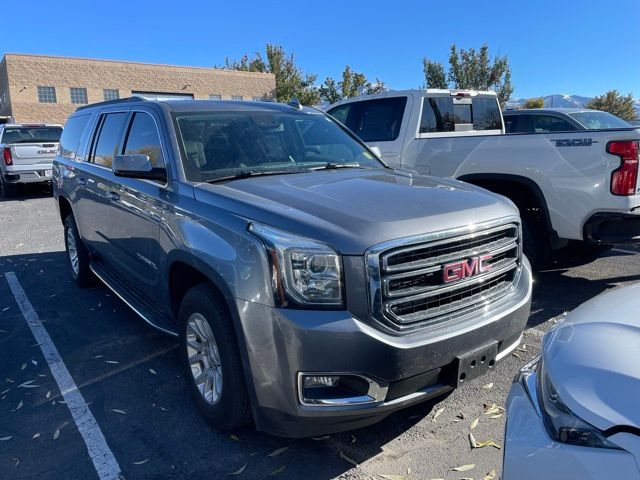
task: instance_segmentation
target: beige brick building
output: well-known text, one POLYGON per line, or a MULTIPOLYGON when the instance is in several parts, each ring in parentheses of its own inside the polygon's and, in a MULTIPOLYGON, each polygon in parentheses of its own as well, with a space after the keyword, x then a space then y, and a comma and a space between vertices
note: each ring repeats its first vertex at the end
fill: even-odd
POLYGON ((272 74, 154 64, 21 54, 5 54, 0 64, 0 116, 12 117, 18 123, 42 122, 63 124, 68 115, 82 104, 99 102, 138 94, 150 98, 179 97, 199 99, 237 99, 248 100, 273 99, 275 92, 275 78, 272 74))

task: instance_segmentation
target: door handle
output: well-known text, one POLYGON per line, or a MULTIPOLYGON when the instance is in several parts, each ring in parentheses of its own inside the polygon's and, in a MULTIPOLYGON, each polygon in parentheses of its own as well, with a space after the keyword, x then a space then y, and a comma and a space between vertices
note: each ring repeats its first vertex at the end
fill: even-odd
POLYGON ((111 191, 107 192, 107 198, 112 201, 116 202, 120 200, 120 195, 116 192, 111 191))
POLYGON ((86 186, 87 182, 87 179, 85 177, 79 176, 77 179, 77 181, 78 185, 82 186, 86 186))

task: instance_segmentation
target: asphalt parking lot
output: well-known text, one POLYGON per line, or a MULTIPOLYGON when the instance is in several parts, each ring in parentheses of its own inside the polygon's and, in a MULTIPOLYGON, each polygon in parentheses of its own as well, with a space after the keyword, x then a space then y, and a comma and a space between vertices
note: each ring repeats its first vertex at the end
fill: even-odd
POLYGON ((82 291, 71 283, 64 251, 62 227, 48 190, 30 189, 25 196, 0 202, 0 479, 34 478, 49 479, 99 478, 81 430, 89 427, 77 423, 51 372, 64 364, 115 460, 117 469, 124 478, 217 478, 246 478, 316 479, 349 478, 475 479, 499 477, 505 416, 499 413, 484 415, 484 404, 503 405, 516 369, 538 353, 542 333, 579 304, 604 291, 640 279, 640 256, 637 248, 619 248, 592 263, 580 266, 558 265, 536 277, 532 312, 523 345, 492 373, 469 384, 442 399, 393 414, 380 423, 364 429, 315 439, 294 440, 277 438, 246 428, 229 435, 216 432, 199 417, 181 378, 175 339, 151 329, 102 284, 82 291), (36 340, 24 311, 25 305, 15 293, 18 284, 58 353, 58 357, 36 340), (497 445, 470 449, 469 434, 471 426, 476 441, 493 440, 497 445), (452 469, 464 465, 476 465, 468 471, 458 472, 452 469))

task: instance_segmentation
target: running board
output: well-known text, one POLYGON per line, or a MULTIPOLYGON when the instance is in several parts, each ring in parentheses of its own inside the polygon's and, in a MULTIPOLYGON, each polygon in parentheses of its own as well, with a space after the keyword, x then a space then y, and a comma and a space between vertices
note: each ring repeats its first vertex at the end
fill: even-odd
POLYGON ((90 266, 91 271, 118 297, 126 304, 147 323, 152 327, 173 336, 178 336, 178 333, 170 317, 162 312, 139 295, 135 293, 135 291, 131 286, 128 288, 118 288, 124 287, 117 274, 112 273, 110 270, 94 259, 92 259, 90 266))

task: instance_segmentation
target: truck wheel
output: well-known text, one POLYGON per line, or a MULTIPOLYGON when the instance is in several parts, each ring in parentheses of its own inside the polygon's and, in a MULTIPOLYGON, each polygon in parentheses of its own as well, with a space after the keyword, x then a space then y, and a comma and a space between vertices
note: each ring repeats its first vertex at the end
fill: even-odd
POLYGON ((523 251, 530 263, 533 270, 537 271, 543 268, 548 261, 550 249, 546 238, 545 231, 540 224, 535 218, 527 216, 522 216, 523 251))
POLYGON ((5 181, 2 177, 2 173, 0 171, 0 198, 10 198, 16 195, 17 190, 16 185, 7 183, 5 181))
POLYGON ((78 286, 82 287, 91 286, 93 278, 92 273, 89 267, 90 263, 90 257, 88 251, 79 236, 74 217, 71 213, 64 218, 65 242, 66 250, 72 277, 74 281, 78 286))
POLYGON ((200 284, 190 289, 185 295, 180 307, 179 316, 180 334, 179 332, 180 354, 188 387, 199 411, 215 428, 225 431, 233 430, 246 424, 251 419, 250 406, 238 344, 231 318, 220 297, 212 287, 206 284, 200 284))

